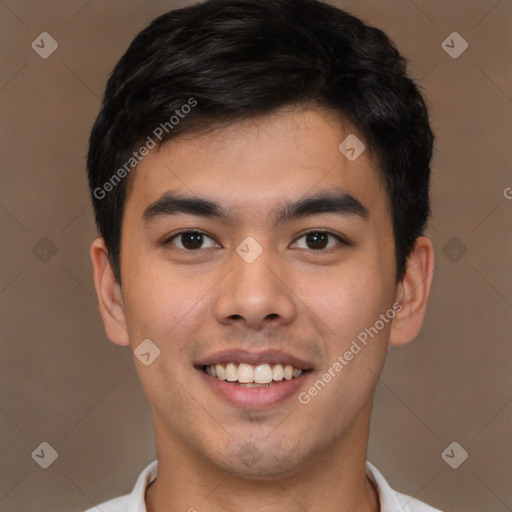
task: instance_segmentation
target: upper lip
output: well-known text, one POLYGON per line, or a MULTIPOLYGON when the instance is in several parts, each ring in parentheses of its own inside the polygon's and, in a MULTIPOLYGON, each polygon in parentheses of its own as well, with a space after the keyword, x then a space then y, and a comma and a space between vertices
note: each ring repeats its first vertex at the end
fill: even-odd
POLYGON ((273 364, 290 365, 297 369, 302 370, 312 369, 313 365, 306 361, 290 354, 276 350, 270 350, 255 352, 239 349, 233 350, 225 350, 216 352, 202 358, 195 363, 195 366, 208 366, 220 363, 238 362, 256 366, 265 363, 273 364))

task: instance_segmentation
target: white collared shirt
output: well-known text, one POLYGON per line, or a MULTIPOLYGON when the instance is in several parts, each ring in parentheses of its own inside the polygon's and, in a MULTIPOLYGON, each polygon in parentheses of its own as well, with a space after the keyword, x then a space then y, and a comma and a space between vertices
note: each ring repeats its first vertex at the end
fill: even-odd
MULTIPOLYGON (((368 461, 366 463, 366 471, 369 478, 375 486, 378 493, 380 504, 380 512, 441 512, 441 511, 411 497, 393 490, 379 471, 373 464, 368 461)), ((110 500, 104 503, 89 509, 84 512, 147 512, 145 501, 145 492, 147 487, 156 479, 157 475, 158 462, 155 460, 146 467, 139 476, 135 485, 131 493, 127 495, 110 500)))

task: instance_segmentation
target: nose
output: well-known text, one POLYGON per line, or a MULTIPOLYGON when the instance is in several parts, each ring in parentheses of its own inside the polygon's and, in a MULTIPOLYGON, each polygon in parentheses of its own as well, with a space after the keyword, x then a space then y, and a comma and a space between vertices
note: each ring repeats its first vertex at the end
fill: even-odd
POLYGON ((233 268, 219 284, 218 293, 214 308, 214 315, 220 323, 234 325, 238 324, 255 330, 285 325, 293 321, 297 311, 297 307, 285 262, 272 261, 264 252, 256 260, 250 263, 246 261, 235 252, 232 258, 233 268))

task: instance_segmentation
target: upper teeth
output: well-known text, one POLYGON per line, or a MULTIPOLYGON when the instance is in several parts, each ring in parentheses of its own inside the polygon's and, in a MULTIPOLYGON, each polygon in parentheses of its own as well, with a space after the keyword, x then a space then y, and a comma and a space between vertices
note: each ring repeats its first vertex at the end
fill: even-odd
POLYGON ((243 363, 231 363, 224 364, 218 364, 206 366, 205 370, 208 375, 232 382, 237 381, 241 383, 257 383, 266 384, 275 381, 290 380, 301 375, 302 371, 293 367, 292 365, 284 365, 279 364, 271 365, 267 363, 255 366, 243 363))

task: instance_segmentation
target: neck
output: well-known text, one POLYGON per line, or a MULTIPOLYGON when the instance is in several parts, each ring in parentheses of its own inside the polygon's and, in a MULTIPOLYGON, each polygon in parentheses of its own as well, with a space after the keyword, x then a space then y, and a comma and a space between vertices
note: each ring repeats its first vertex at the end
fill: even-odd
POLYGON ((380 512, 377 491, 366 475, 366 453, 371 407, 371 403, 356 419, 340 440, 324 452, 313 455, 303 464, 303 468, 287 475, 273 475, 263 479, 248 479, 212 466, 204 460, 169 438, 160 422, 154 417, 155 435, 158 458, 158 479, 147 489, 146 504, 147 512, 165 512, 172 510, 211 512, 233 512, 241 510, 264 512, 295 512, 298 508, 312 512, 380 512))

